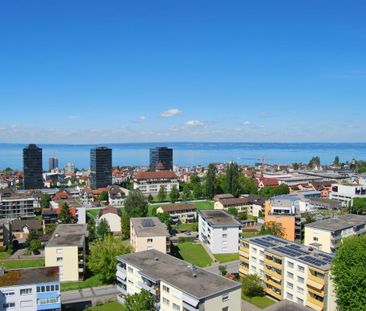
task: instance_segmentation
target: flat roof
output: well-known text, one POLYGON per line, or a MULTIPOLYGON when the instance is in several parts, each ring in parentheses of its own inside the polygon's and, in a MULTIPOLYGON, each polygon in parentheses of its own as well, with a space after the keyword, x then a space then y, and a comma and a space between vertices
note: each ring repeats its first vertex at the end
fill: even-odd
POLYGON ((9 270, 5 271, 4 275, 0 275, 0 287, 13 286, 23 285, 38 284, 55 282, 59 282, 59 267, 44 267, 40 268, 33 268, 23 269, 9 270))
POLYGON ((212 273, 200 268, 195 267, 184 261, 163 253, 153 249, 145 251, 119 256, 118 259, 138 268, 144 274, 157 281, 161 280, 198 299, 201 299, 215 294, 219 294, 227 291, 240 288, 241 284, 212 273))
POLYGON ((135 232, 138 237, 163 236, 170 236, 170 235, 167 229, 167 226, 160 221, 157 217, 141 217, 139 218, 131 218, 131 222, 134 228, 135 232))
POLYGON ((199 212, 201 215, 211 226, 215 227, 229 226, 236 227, 240 227, 241 223, 234 218, 233 216, 222 210, 203 210, 199 212))
POLYGON ((46 247, 69 246, 76 246, 81 247, 84 245, 84 241, 87 233, 87 225, 83 224, 59 224, 56 228, 46 246, 46 247))
POLYGON ((313 310, 309 308, 294 302, 285 299, 272 305, 264 309, 264 311, 308 311, 313 310))
POLYGON ((305 227, 307 227, 324 230, 329 231, 336 231, 353 227, 359 225, 366 224, 366 216, 362 215, 348 214, 347 215, 343 215, 318 221, 305 225, 305 227))
POLYGON ((291 258, 298 261, 322 270, 327 271, 329 270, 331 261, 332 261, 334 255, 323 252, 313 248, 314 247, 307 247, 301 244, 300 244, 282 239, 276 236, 268 235, 263 235, 265 236, 260 236, 243 239, 243 240, 256 245, 263 248, 270 253, 283 257, 291 258))

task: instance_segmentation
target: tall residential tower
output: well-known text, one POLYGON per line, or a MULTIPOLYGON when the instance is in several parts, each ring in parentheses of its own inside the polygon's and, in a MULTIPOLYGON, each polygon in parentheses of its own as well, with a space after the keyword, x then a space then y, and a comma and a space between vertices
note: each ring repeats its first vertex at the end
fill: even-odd
POLYGON ((158 147, 154 148, 150 148, 150 169, 151 171, 162 170, 172 170, 173 168, 173 149, 165 147, 158 147))
POLYGON ((24 180, 24 189, 39 189, 43 187, 42 172, 43 174, 42 163, 42 149, 38 147, 34 144, 31 144, 23 149, 23 158, 24 180))
POLYGON ((99 147, 91 149, 90 155, 91 167, 90 165, 91 173, 91 188, 94 189, 106 187, 112 184, 112 149, 105 147, 99 147))

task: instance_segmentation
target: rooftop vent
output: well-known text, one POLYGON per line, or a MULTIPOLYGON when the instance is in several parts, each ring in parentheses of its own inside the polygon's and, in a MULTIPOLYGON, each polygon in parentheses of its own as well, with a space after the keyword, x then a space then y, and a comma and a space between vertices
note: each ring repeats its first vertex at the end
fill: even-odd
POLYGON ((60 237, 60 234, 59 233, 55 233, 55 237, 60 237))
POLYGON ((157 257, 153 258, 156 260, 154 261, 159 261, 159 258, 157 257))

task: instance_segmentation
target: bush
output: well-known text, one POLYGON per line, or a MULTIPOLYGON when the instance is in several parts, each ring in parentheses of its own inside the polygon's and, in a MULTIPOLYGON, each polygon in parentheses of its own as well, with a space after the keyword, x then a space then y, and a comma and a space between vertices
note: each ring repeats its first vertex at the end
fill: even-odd
POLYGON ((218 268, 222 276, 225 276, 227 274, 227 270, 226 266, 222 265, 221 264, 218 268))
POLYGON ((184 243, 186 241, 185 237, 180 236, 178 239, 179 244, 180 243, 184 243))
POLYGON ((254 275, 248 275, 243 278, 242 285, 242 293, 243 295, 248 297, 263 296, 264 294, 263 287, 263 283, 261 279, 258 275, 252 274, 254 275))

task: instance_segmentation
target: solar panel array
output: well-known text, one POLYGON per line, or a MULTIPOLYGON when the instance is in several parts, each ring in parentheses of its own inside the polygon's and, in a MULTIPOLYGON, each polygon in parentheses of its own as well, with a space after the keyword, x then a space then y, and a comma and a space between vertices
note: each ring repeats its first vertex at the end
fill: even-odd
POLYGON ((142 219, 141 222, 142 226, 146 228, 147 227, 153 227, 155 226, 153 220, 148 218, 146 219, 142 219))
POLYGON ((316 258, 313 256, 303 256, 305 257, 301 257, 300 259, 308 263, 313 264, 317 266, 321 266, 326 265, 330 263, 329 261, 319 260, 321 259, 316 258))

